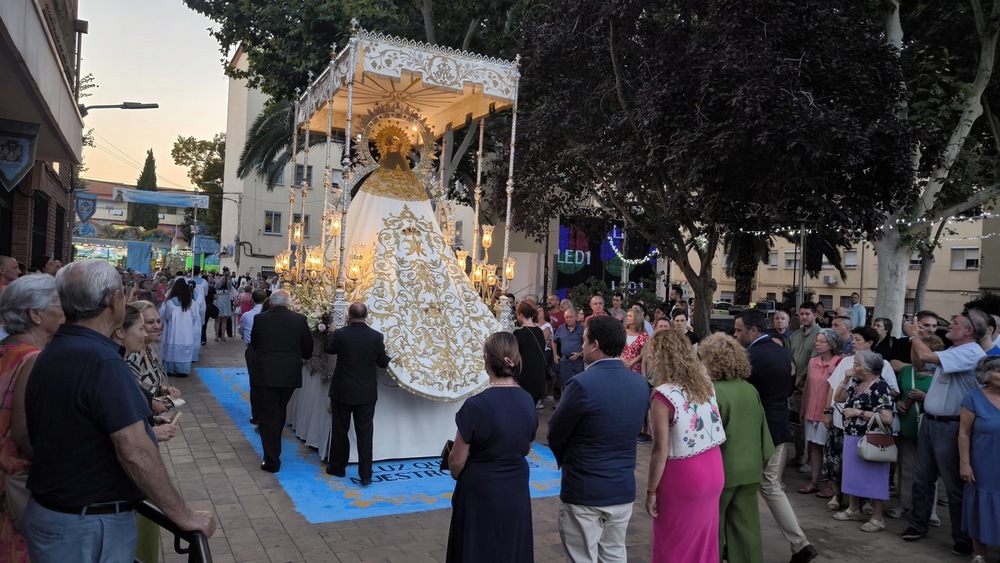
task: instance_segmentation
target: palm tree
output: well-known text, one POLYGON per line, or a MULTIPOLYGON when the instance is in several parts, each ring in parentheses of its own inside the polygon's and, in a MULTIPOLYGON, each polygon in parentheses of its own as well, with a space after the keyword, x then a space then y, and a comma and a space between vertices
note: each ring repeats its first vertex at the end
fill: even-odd
MULTIPOLYGON (((781 236, 790 242, 797 243, 797 237, 791 233, 777 233, 773 235, 764 235, 744 232, 726 233, 722 240, 725 254, 724 273, 735 280, 734 302, 740 304, 750 304, 757 268, 760 263, 768 264, 774 236, 781 236)), ((841 249, 851 249, 850 240, 842 234, 830 231, 818 231, 808 235, 806 241, 805 264, 806 272, 813 278, 818 277, 822 270, 822 262, 823 258, 838 271, 842 280, 846 280, 846 272, 842 263, 841 249)))
MULTIPOLYGON (((254 121, 248 132, 246 141, 240 158, 237 175, 240 179, 245 179, 252 174, 265 181, 267 190, 272 191, 285 166, 292 160, 292 138, 295 125, 294 104, 287 100, 271 100, 264 108, 254 121)), ((326 142, 326 135, 313 132, 309 137, 310 147, 326 142)), ((305 133, 300 131, 298 135, 297 147, 300 152, 305 146, 305 133)), ((335 141, 343 141, 342 137, 335 137, 335 141)))

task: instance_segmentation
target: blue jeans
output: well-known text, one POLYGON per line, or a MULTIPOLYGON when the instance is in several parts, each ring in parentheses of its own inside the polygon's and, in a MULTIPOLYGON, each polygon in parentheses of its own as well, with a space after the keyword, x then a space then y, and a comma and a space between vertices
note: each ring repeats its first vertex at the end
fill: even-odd
POLYGON ((922 533, 927 533, 929 520, 935 501, 935 491, 937 479, 940 475, 945 485, 949 501, 948 507, 951 520, 952 536, 955 542, 971 543, 969 536, 963 532, 961 527, 964 485, 960 477, 957 439, 960 423, 956 422, 940 422, 924 417, 918 432, 916 459, 913 471, 912 500, 912 508, 909 514, 909 525, 922 533))
POLYGON ((24 518, 24 534, 28 544, 30 558, 34 563, 91 562, 101 562, 116 563, 133 561, 136 553, 137 531, 134 511, 103 515, 89 515, 67 514, 49 510, 41 506, 32 498, 27 505, 24 518))

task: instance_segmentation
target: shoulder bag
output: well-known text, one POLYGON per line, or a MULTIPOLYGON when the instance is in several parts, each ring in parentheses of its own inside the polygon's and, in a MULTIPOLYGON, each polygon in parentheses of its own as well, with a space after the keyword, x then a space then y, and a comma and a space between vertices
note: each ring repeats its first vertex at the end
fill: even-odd
POLYGON ((898 450, 890 431, 882 422, 878 412, 874 412, 872 418, 869 422, 865 434, 858 443, 857 454, 860 458, 873 462, 885 462, 890 463, 896 461, 898 450))

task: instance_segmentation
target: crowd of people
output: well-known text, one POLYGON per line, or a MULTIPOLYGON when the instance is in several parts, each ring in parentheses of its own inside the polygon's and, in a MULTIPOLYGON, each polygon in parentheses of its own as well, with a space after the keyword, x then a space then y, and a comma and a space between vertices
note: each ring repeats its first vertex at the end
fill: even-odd
MULTIPOLYGON (((1000 544, 1000 453, 1000 319, 974 308, 960 313, 941 331, 938 315, 923 310, 902 324, 903 338, 892 338, 893 321, 876 317, 869 326, 860 306, 835 311, 827 324, 813 303, 800 304, 794 328, 788 312, 745 311, 735 319, 733 334, 716 333, 700 341, 690 325, 690 304, 674 286, 669 303, 650 308, 615 293, 607 310, 603 296, 593 295, 585 312, 566 299, 524 296, 516 306, 517 330, 488 336, 483 353, 490 386, 465 402, 456 417, 457 433, 445 460, 456 483, 447 555, 448 561, 531 561, 533 548, 527 455, 538 429, 537 410, 550 407, 547 441, 562 470, 558 526, 567 561, 627 561, 626 536, 636 497, 635 468, 639 444, 652 442, 643 507, 653 519, 652 561, 763 561, 758 497, 764 501, 789 545, 792 563, 809 561, 819 555, 801 528, 785 493, 785 465, 796 465, 807 480, 797 491, 824 499, 836 521, 860 521, 863 532, 883 531, 886 518, 907 518, 902 540, 917 541, 940 522, 935 511, 940 501, 949 510, 954 552, 984 563, 987 546, 1000 544), (863 445, 882 429, 899 455, 871 459, 863 445)), ((155 448, 176 435, 175 406, 184 400, 170 378, 188 376, 210 329, 218 341, 236 335, 246 343, 252 410, 264 447, 263 471, 279 471, 284 411, 304 361, 313 354, 313 337, 302 315, 289 310, 290 294, 264 278, 193 272, 142 276, 94 259, 63 265, 39 259, 39 272, 23 275, 10 258, 0 257, 0 390, 0 558, 11 561, 151 557, 158 553, 158 526, 135 516, 135 506, 148 497, 184 529, 214 533, 214 515, 188 508, 171 483, 155 448), (86 542, 97 526, 114 542, 96 545, 86 542)), ((353 420, 358 436, 360 482, 371 485, 371 419, 376 397, 374 370, 389 365, 382 335, 366 325, 367 308, 357 302, 348 309, 348 325, 326 335, 326 352, 339 356, 331 387, 333 434, 327 474, 343 476, 349 458, 347 432, 353 420)))

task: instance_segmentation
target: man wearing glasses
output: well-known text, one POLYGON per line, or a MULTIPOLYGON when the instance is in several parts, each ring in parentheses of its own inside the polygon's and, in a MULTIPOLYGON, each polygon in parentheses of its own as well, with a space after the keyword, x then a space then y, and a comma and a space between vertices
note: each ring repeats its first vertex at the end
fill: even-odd
POLYGON ((979 310, 973 309, 952 317, 947 337, 954 345, 946 350, 934 352, 920 339, 919 314, 917 321, 904 325, 903 331, 911 340, 911 362, 917 371, 923 371, 925 364, 935 366, 932 381, 924 402, 924 418, 918 430, 917 451, 912 492, 913 506, 909 515, 909 526, 900 536, 910 542, 924 537, 927 533, 937 479, 941 476, 947 491, 952 526, 953 554, 969 556, 972 552, 970 537, 961 529, 964 484, 959 474, 958 438, 960 405, 965 394, 978 387, 974 368, 985 353, 980 343, 988 331, 987 315, 979 310))

